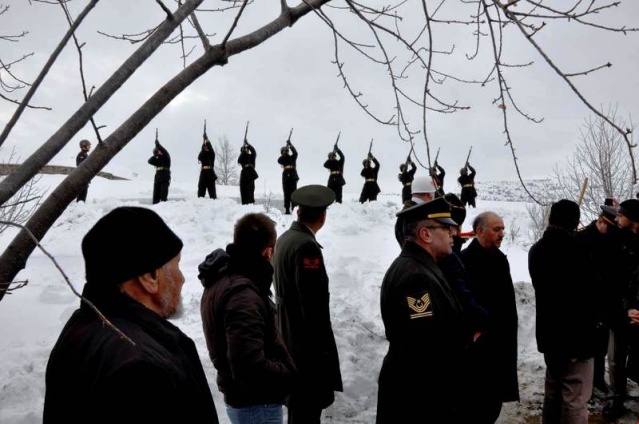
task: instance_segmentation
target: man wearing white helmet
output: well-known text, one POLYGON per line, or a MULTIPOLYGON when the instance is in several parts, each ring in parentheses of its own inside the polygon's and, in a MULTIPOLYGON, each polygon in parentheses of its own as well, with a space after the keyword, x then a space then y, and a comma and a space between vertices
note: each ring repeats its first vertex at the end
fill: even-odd
MULTIPOLYGON (((431 177, 418 177, 413 180, 411 187, 411 196, 410 200, 404 203, 404 207, 402 210, 415 205, 425 203, 436 198, 436 189, 431 177)), ((397 217, 395 228, 395 235, 400 247, 404 245, 404 220, 401 215, 397 217)))

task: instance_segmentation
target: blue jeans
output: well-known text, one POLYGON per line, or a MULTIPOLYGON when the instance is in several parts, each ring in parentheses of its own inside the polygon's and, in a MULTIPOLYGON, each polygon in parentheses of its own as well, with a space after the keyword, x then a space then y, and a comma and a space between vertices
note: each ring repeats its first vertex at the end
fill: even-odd
POLYGON ((237 408, 226 405, 227 414, 232 424, 283 424, 283 408, 281 404, 268 404, 237 408))

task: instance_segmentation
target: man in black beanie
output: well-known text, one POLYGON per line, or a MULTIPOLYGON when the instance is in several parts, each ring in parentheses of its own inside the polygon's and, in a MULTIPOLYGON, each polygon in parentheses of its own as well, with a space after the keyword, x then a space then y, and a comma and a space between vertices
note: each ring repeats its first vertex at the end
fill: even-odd
POLYGON ((194 342, 167 319, 177 314, 181 307, 181 290, 185 280, 179 265, 183 243, 158 215, 149 209, 137 207, 119 207, 108 213, 91 228, 82 241, 86 278, 81 306, 73 314, 63 329, 50 355, 46 371, 46 389, 42 423, 159 423, 219 423, 214 403, 194 342))
POLYGON ((535 293, 536 305, 536 337, 538 351, 543 354, 546 367, 542 422, 547 423, 588 423, 588 402, 592 393, 594 361, 597 345, 596 333, 601 319, 599 306, 600 284, 589 247, 574 236, 580 219, 579 206, 574 201, 563 199, 552 204, 548 220, 548 225, 541 238, 529 249, 528 266, 535 293))

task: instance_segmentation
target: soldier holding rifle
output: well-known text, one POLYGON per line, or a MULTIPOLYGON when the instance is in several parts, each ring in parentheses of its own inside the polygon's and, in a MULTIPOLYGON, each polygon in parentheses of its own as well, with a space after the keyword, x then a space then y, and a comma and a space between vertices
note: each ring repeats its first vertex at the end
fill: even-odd
POLYGON ((410 157, 410 152, 405 163, 400 164, 398 178, 402 185, 402 201, 405 205, 405 203, 411 200, 412 184, 417 167, 410 157), (410 171, 408 168, 410 165, 410 171))
POLYGON ((444 187, 443 189, 444 184, 445 170, 439 165, 437 160, 439 155, 439 149, 438 149, 433 165, 434 166, 429 169, 429 173, 434 182, 436 186, 436 196, 444 196, 444 187))
POLYGON ((474 185, 474 181, 476 173, 475 169, 469 164, 469 159, 472 149, 471 145, 464 167, 460 171, 460 176, 458 177, 458 181, 461 187, 461 201, 464 206, 468 205, 469 206, 476 207, 475 200, 477 193, 474 185))
POLYGON ((217 178, 214 169, 215 153, 211 143, 208 138, 206 131, 206 120, 204 126, 203 139, 203 143, 201 147, 201 150, 198 156, 198 161, 201 165, 201 167, 198 184, 198 197, 205 197, 206 192, 208 191, 209 197, 216 200, 216 189, 215 182, 217 178))
MULTIPOLYGON (((91 147, 89 140, 84 139, 79 142, 80 151, 76 157, 76 166, 78 166, 88 157, 89 151, 91 147)), ((80 192, 76 198, 76 202, 86 202, 86 198, 88 193, 88 183, 80 192)))
POLYGON ((299 179, 296 169, 296 162, 298 155, 297 151, 291 142, 292 128, 286 141, 286 145, 281 148, 281 154, 277 162, 282 166, 283 170, 282 175, 285 214, 291 214, 291 209, 295 207, 295 204, 291 202, 291 195, 297 188, 297 182, 299 179))
POLYGON ((373 201, 377 200, 377 196, 381 190, 378 185, 377 181, 380 165, 377 159, 372 155, 372 146, 373 140, 371 140, 368 153, 367 158, 363 160, 363 168, 360 174, 365 180, 359 200, 362 204, 367 201, 373 201), (374 164, 374 167, 371 165, 374 164))
POLYGON ((337 203, 342 203, 342 189, 345 182, 343 175, 343 171, 345 160, 344 154, 338 146, 338 143, 341 132, 339 132, 332 151, 328 153, 328 157, 323 166, 330 171, 327 187, 331 189, 335 194, 337 203))
POLYGON ((247 122, 244 138, 244 142, 241 148, 240 154, 238 157, 238 163, 242 168, 240 174, 240 187, 241 203, 242 205, 255 203, 254 195, 255 187, 255 181, 258 177, 258 174, 255 169, 256 157, 256 150, 252 145, 248 143, 247 136, 249 122, 247 122))
POLYGON ((170 167, 171 165, 171 159, 168 152, 160 143, 158 137, 158 130, 156 130, 155 146, 153 150, 153 156, 147 161, 150 165, 154 166, 156 171, 154 179, 153 196, 152 204, 156 204, 160 202, 167 201, 171 177, 170 167))

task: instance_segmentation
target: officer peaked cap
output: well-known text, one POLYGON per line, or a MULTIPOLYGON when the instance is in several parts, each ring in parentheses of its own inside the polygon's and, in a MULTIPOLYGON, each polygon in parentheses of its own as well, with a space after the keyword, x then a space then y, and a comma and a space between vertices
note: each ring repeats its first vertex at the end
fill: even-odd
POLYGON ((451 204, 443 197, 439 197, 429 201, 406 208, 396 214, 397 217, 404 217, 408 223, 408 221, 418 221, 428 219, 433 219, 443 224, 456 226, 459 224, 451 218, 451 204))
POLYGON ((291 195, 291 201, 301 207, 322 208, 326 208, 335 201, 335 194, 332 189, 330 189, 322 185, 306 185, 295 190, 291 195))

